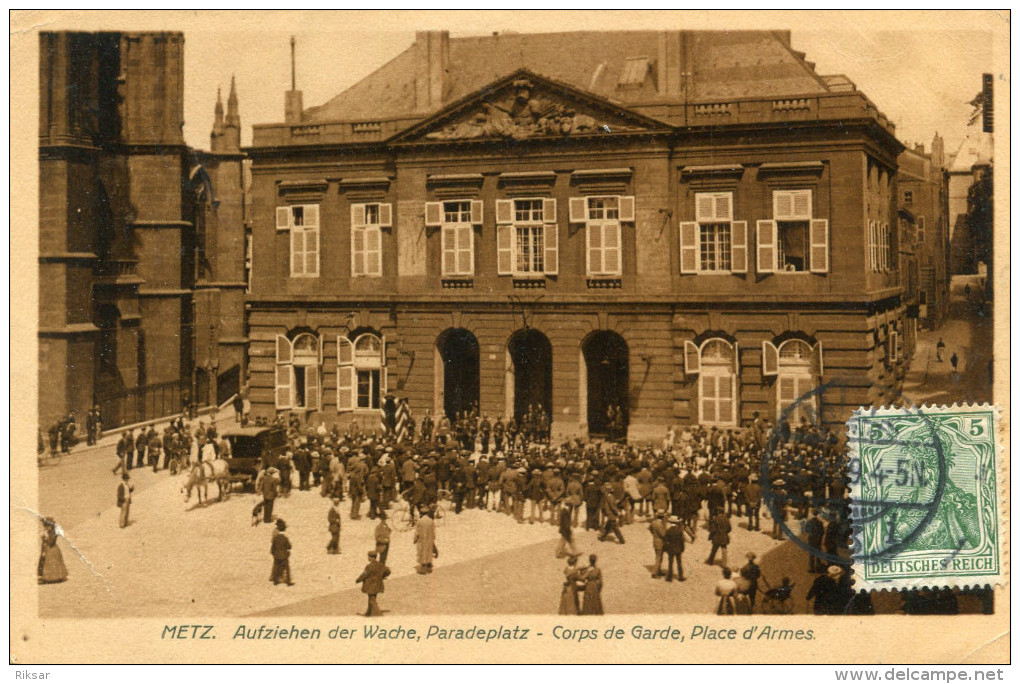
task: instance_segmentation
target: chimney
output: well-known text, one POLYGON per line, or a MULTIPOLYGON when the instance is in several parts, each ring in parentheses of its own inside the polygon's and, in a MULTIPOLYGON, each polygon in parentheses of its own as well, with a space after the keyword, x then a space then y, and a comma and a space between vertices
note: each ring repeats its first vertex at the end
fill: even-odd
POLYGON ((659 33, 658 46, 658 55, 656 69, 657 90, 660 96, 672 96, 679 97, 681 93, 681 43, 679 31, 663 31, 659 33))
POLYGON ((449 31, 418 31, 414 45, 415 55, 415 108, 419 111, 432 111, 442 106, 445 94, 449 64, 449 31))
POLYGON ((290 40, 291 50, 291 89, 285 93, 285 123, 289 125, 297 125, 301 123, 303 115, 303 92, 296 89, 296 40, 292 35, 290 40))

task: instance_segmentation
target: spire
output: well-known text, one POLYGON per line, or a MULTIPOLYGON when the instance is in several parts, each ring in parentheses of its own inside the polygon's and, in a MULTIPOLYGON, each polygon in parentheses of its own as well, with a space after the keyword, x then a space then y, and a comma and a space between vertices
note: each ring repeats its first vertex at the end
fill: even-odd
POLYGON ((240 127, 240 120, 238 110, 238 101, 236 89, 236 84, 234 75, 232 74, 230 90, 228 98, 226 122, 228 126, 240 127))
POLYGON ((291 53, 291 65, 292 85, 291 90, 296 92, 296 59, 295 52, 296 40, 293 34, 290 39, 291 53))
POLYGON ((290 39, 291 55, 291 90, 285 93, 285 122, 289 125, 295 125, 301 123, 303 112, 303 97, 302 92, 296 89, 296 39, 292 35, 290 39))
POLYGON ((215 107, 215 116, 214 131, 217 126, 222 126, 224 119, 224 113, 220 88, 218 85, 217 90, 217 97, 215 107))

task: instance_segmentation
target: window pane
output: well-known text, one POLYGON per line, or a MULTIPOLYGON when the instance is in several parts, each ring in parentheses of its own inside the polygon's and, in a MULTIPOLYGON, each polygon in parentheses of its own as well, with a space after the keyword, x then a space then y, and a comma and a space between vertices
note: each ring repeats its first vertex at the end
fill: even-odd
POLYGON ((370 408, 377 409, 381 407, 380 396, 380 379, 381 371, 377 370, 369 371, 369 375, 371 380, 371 403, 370 408))
POLYGON ((371 408, 371 371, 357 371, 358 393, 358 397, 357 404, 358 408, 371 408))
POLYGON ((444 223, 470 223, 470 201, 449 201, 443 203, 444 213, 444 223))
POLYGON ((369 225, 375 225, 379 223, 379 204, 367 204, 365 207, 365 222, 369 225))

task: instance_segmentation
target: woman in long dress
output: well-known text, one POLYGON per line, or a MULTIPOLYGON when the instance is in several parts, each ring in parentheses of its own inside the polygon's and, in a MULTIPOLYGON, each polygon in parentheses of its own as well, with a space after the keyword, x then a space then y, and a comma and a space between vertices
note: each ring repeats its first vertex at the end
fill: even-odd
POLYGON ((577 567, 577 556, 569 556, 567 566, 564 570, 564 579, 559 610, 559 614, 564 615, 578 615, 580 611, 578 591, 579 583, 582 578, 581 572, 577 567))
POLYGON ((67 570, 62 557, 62 553, 57 545, 58 536, 56 530, 56 522, 49 517, 43 520, 45 530, 42 536, 42 541, 38 572, 39 583, 57 583, 67 580, 67 570))
POLYGON ((422 574, 428 574, 432 572, 433 566, 433 559, 438 555, 435 543, 434 509, 430 508, 421 514, 413 540, 417 547, 417 558, 418 564, 417 573, 422 574))
POLYGON ((602 578, 601 569, 596 566, 597 558, 596 554, 589 555, 589 566, 583 573, 584 590, 581 613, 583 615, 604 615, 604 610, 601 596, 602 586, 602 578))

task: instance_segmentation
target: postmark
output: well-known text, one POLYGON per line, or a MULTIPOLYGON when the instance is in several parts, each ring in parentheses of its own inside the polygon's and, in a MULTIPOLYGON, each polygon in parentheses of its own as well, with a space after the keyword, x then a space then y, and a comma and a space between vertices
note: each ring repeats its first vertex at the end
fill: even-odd
POLYGON ((1005 574, 1003 566, 1001 498, 999 490, 999 411, 988 404, 944 407, 862 408, 847 423, 852 530, 852 565, 857 589, 909 589, 940 587, 972 588, 1001 583, 1005 574))

